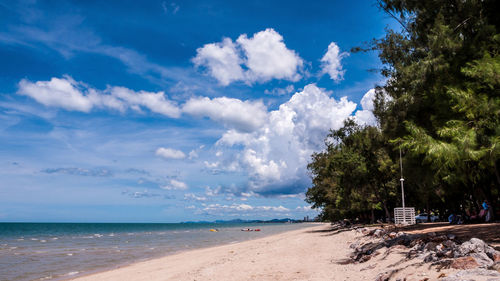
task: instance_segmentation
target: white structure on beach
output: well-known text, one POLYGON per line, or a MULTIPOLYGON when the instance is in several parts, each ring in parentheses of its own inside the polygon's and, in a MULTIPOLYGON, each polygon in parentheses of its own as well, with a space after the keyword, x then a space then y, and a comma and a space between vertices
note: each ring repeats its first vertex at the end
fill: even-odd
POLYGON ((395 224, 400 224, 405 225, 414 224, 416 223, 415 218, 415 209, 412 207, 405 208, 404 184, 403 171, 402 160, 402 156, 401 149, 399 150, 400 156, 400 164, 401 178, 400 178, 402 197, 402 208, 395 208, 394 210, 394 214, 395 224))

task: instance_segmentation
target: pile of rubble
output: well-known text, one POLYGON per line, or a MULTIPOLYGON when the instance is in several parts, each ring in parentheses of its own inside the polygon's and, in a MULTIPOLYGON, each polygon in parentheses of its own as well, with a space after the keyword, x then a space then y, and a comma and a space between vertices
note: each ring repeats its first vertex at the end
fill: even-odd
POLYGON ((491 247, 482 240, 477 238, 473 238, 467 241, 460 241, 454 234, 442 235, 437 235, 436 233, 418 234, 409 234, 402 232, 390 232, 384 229, 376 229, 360 228, 355 230, 366 236, 370 236, 379 239, 363 244, 359 242, 355 243, 350 246, 354 250, 350 257, 351 262, 363 262, 367 261, 378 254, 377 249, 397 247, 407 250, 406 259, 420 258, 423 263, 430 263, 436 266, 439 271, 442 268, 451 268, 464 270, 473 269, 485 269, 500 272, 500 252, 491 247))

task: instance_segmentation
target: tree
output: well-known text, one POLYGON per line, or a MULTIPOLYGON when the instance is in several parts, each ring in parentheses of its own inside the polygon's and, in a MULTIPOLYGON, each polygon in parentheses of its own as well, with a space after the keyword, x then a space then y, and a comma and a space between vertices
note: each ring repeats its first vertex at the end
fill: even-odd
POLYGON ((386 143, 379 129, 375 127, 362 127, 356 124, 352 119, 348 119, 342 128, 330 133, 325 142, 327 149, 322 152, 313 154, 312 161, 308 166, 312 176, 313 185, 306 193, 306 201, 313 204, 314 209, 319 207, 323 209, 322 217, 326 219, 338 219, 346 217, 355 217, 369 212, 372 223, 375 218, 375 210, 382 210, 387 218, 391 217, 390 207, 393 206, 397 184, 394 176, 397 166, 392 160, 388 153, 386 143))
POLYGON ((500 94, 499 90, 500 72, 499 50, 500 46, 498 1, 436 1, 387 0, 378 3, 380 7, 402 24, 401 32, 389 31, 384 39, 373 41, 372 49, 379 51, 379 55, 385 66, 381 71, 388 79, 386 84, 378 88, 375 105, 375 114, 379 119, 383 132, 395 144, 408 151, 407 156, 411 171, 420 169, 424 177, 421 181, 432 188, 423 189, 440 196, 442 202, 449 202, 460 194, 488 198, 497 205, 500 187, 499 156, 500 123, 500 94))

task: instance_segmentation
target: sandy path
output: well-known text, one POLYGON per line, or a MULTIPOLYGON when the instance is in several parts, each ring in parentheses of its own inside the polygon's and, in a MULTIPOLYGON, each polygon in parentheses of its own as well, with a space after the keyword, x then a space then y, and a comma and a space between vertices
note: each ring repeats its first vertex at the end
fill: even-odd
POLYGON ((389 252, 383 248, 379 255, 364 263, 342 265, 337 262, 347 257, 352 250, 348 247, 353 242, 367 239, 352 231, 347 231, 336 234, 328 231, 329 225, 323 224, 312 227, 288 232, 246 242, 190 251, 134 264, 109 271, 86 276, 75 279, 79 281, 136 280, 152 280, 156 281, 165 280, 375 280, 378 273, 397 268, 402 268, 396 276, 403 276, 410 280, 421 280, 428 277, 436 281, 438 273, 428 270, 428 265, 420 266, 410 265, 416 261, 409 262, 404 260, 404 254, 393 249, 389 252))

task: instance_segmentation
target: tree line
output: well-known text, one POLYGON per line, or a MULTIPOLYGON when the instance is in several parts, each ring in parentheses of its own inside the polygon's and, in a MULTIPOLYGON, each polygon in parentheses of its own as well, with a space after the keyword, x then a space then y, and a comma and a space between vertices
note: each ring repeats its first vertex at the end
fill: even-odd
POLYGON ((313 154, 308 167, 313 182, 306 194, 306 201, 322 211, 320 217, 325 220, 333 220, 345 218, 359 218, 373 221, 376 217, 390 218, 394 207, 401 205, 401 193, 399 187, 399 149, 403 152, 402 162, 404 167, 406 205, 415 207, 419 210, 436 211, 443 217, 447 214, 478 210, 482 201, 486 199, 494 211, 500 208, 500 45, 499 22, 500 1, 490 0, 425 0, 384 0, 376 3, 381 9, 400 24, 400 30, 388 30, 383 38, 373 40, 360 47, 353 48, 353 52, 377 52, 383 65, 379 71, 386 79, 385 84, 375 87, 374 112, 378 126, 361 126, 351 119, 347 120, 339 130, 332 130, 325 140, 326 150, 313 154))

